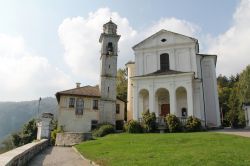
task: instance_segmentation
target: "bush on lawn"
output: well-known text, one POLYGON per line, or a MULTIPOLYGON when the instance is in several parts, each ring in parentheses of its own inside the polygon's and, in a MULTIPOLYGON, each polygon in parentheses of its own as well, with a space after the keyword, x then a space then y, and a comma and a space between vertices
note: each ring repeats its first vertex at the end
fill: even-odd
POLYGON ((169 132, 172 132, 170 133, 180 131, 182 130, 182 126, 180 121, 175 115, 169 114, 166 116, 166 124, 169 130, 169 132))
POLYGON ((92 132, 93 136, 98 137, 102 137, 112 133, 115 133, 115 129, 113 125, 109 124, 102 124, 104 125, 100 125, 100 127, 96 129, 92 132))
POLYGON ((142 113, 143 126, 145 131, 146 132, 154 132, 156 129, 156 116, 154 112, 152 113, 148 112, 150 111, 148 110, 142 113))
POLYGON ((143 128, 139 122, 134 120, 131 120, 127 122, 124 127, 125 131, 129 133, 142 133, 143 132, 143 128))
POLYGON ((186 123, 185 127, 187 131, 200 131, 202 128, 201 121, 197 118, 193 116, 189 116, 186 123))

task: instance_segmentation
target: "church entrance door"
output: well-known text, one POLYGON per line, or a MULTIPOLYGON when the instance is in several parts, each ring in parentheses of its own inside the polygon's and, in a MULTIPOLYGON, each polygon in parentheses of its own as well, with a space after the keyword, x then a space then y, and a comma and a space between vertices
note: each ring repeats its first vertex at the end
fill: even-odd
POLYGON ((170 104, 162 104, 161 107, 161 112, 160 116, 166 117, 167 114, 170 114, 170 104))

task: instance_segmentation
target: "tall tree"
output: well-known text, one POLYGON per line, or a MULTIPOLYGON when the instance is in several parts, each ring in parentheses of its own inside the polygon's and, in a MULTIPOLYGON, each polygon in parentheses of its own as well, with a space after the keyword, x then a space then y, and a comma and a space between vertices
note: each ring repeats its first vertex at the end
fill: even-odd
POLYGON ((245 70, 242 70, 244 71, 240 74, 239 81, 239 90, 240 102, 243 103, 250 103, 250 65, 248 65, 245 70))
POLYGON ((119 68, 117 72, 117 83, 116 81, 117 87, 117 96, 126 101, 127 99, 127 72, 126 68, 119 68))

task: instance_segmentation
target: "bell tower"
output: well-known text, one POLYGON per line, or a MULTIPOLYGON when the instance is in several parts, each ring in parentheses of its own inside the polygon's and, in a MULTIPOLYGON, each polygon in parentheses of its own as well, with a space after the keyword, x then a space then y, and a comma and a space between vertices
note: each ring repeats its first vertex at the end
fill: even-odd
POLYGON ((100 72, 100 87, 99 85, 101 97, 100 103, 99 122, 102 123, 108 123, 115 124, 116 106, 116 80, 117 72, 118 42, 120 38, 120 35, 117 35, 117 25, 110 20, 109 22, 103 25, 103 32, 100 37, 99 42, 101 43, 100 72))

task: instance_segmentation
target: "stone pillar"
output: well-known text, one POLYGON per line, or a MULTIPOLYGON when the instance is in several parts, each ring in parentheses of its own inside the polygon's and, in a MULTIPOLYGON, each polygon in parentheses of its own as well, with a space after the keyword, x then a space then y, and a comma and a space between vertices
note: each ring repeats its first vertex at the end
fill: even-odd
POLYGON ((188 116, 193 116, 194 115, 193 102, 193 91, 191 82, 189 83, 188 84, 186 91, 187 89, 187 98, 188 112, 188 116))
POLYGON ((152 112, 156 112, 155 107, 155 98, 153 85, 151 85, 149 91, 149 111, 152 112))
POLYGON ((44 138, 50 139, 50 138, 51 122, 53 118, 53 114, 49 113, 43 113, 41 118, 37 123, 38 130, 37 131, 37 139, 40 140, 44 138))
POLYGON ((139 103, 139 98, 138 100, 139 96, 137 91, 137 87, 134 87, 133 96, 134 96, 133 101, 133 118, 134 120, 138 120, 139 116, 138 118, 138 113, 139 109, 138 111, 139 104, 138 101, 139 103))
POLYGON ((176 110, 177 112, 176 107, 176 92, 174 87, 173 86, 169 92, 170 102, 170 114, 172 114, 177 115, 176 110))

